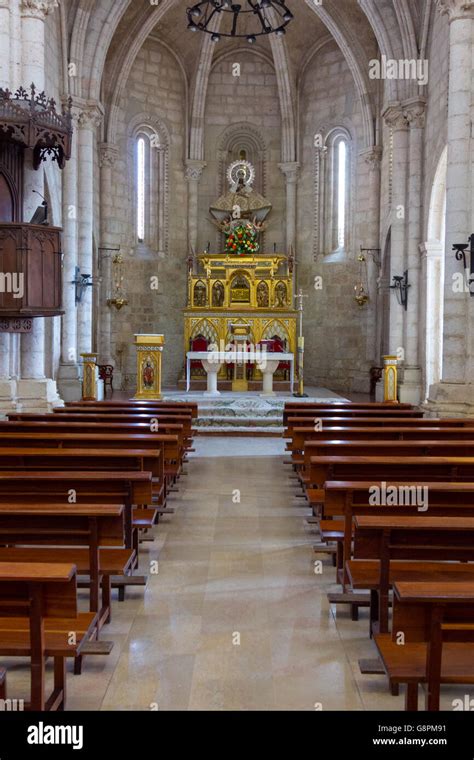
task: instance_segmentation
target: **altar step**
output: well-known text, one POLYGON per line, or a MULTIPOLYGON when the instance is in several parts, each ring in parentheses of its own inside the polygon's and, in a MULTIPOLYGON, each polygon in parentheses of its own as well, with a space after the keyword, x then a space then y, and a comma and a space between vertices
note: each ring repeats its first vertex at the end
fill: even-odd
MULTIPOLYGON (((201 379, 192 379, 190 385, 190 390, 195 392, 202 391, 206 391, 207 387, 206 377, 201 379)), ((290 381, 274 380, 273 385, 274 392, 285 393, 290 393, 290 381)), ((222 380, 218 380, 218 391, 228 392, 232 391, 232 381, 222 380)), ((248 390, 251 392, 262 392, 262 380, 258 381, 249 381, 248 386, 248 390)), ((180 391, 186 391, 186 380, 182 377, 178 382, 177 386, 180 391)))
POLYGON ((203 398, 199 400, 199 416, 194 426, 198 435, 264 436, 281 437, 283 432, 283 412, 284 400, 273 397, 265 400, 257 395, 253 397, 243 395, 239 398, 223 396, 219 398, 203 398))

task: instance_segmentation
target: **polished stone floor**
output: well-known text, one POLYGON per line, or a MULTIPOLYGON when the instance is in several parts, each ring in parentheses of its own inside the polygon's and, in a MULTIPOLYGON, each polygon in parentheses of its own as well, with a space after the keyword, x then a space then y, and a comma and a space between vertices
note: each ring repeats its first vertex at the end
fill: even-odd
MULTIPOLYGON (((130 590, 124 603, 114 602, 112 623, 103 630, 102 638, 115 641, 111 656, 86 659, 82 676, 69 675, 68 709, 109 710, 313 710, 320 706, 324 710, 403 709, 403 697, 391 697, 383 676, 362 676, 358 669, 358 657, 374 657, 374 648, 368 637, 367 613, 362 611, 359 623, 352 622, 346 609, 329 608, 325 592, 334 584, 334 568, 322 554, 323 572, 317 576, 314 571, 314 529, 304 521, 308 511, 302 499, 295 498, 295 484, 283 462, 283 442, 243 438, 198 440, 177 494, 170 499, 177 512, 162 519, 156 530, 155 542, 142 544, 142 570, 147 571, 158 558, 158 574, 151 574, 147 589, 130 590)), ((8 661, 10 696, 26 696, 27 674, 23 662, 8 661)), ((449 708, 452 698, 464 695, 466 688, 460 687, 445 693, 445 707, 449 708)))

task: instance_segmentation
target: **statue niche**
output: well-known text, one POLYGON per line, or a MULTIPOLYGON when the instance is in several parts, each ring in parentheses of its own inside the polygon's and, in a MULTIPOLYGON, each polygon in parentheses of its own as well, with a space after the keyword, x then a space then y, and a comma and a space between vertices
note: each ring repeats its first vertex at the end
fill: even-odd
POLYGON ((265 281, 261 281, 257 287, 257 303, 259 308, 269 308, 269 289, 267 284, 265 281))
POLYGON ((206 306, 207 295, 207 291, 206 286, 202 281, 198 281, 194 287, 193 298, 193 302, 194 306, 202 307, 206 306))
POLYGON ((279 281, 275 288, 275 308, 283 308, 287 307, 287 288, 284 282, 279 281))
POLYGON ((213 284, 212 290, 212 306, 219 308, 224 305, 225 291, 222 282, 218 281, 213 284))

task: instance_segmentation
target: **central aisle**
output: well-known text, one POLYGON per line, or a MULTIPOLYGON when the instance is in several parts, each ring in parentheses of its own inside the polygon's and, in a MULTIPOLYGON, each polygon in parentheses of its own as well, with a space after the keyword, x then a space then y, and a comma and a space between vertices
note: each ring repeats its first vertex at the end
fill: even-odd
POLYGON ((363 709, 377 706, 393 710, 403 703, 389 696, 383 678, 363 682, 366 696, 361 695, 362 680, 357 671, 357 657, 374 654, 367 636, 367 620, 351 624, 347 610, 341 611, 337 625, 326 599, 326 591, 333 581, 334 571, 328 559, 323 559, 323 576, 314 575, 313 529, 304 522, 309 510, 302 499, 294 499, 295 486, 284 463, 282 439, 196 438, 196 454, 191 457, 180 483, 180 491, 169 500, 177 512, 160 520, 154 542, 142 544, 142 571, 150 572, 150 563, 159 558, 158 575, 151 574, 146 592, 141 589, 129 590, 125 604, 114 605, 114 619, 103 636, 116 642, 114 651, 104 664, 88 659, 80 688, 70 690, 70 709, 96 703, 96 709, 169 710, 314 709, 319 702, 324 709, 363 709), (90 692, 83 688, 90 673, 90 692))

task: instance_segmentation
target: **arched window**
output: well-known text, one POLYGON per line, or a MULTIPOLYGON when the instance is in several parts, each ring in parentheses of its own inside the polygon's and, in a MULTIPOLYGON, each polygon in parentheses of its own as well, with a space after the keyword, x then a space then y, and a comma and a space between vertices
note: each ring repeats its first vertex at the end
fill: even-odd
POLYGON ((135 184, 136 198, 136 236, 139 243, 145 243, 146 227, 146 182, 151 178, 147 177, 146 164, 146 145, 147 139, 142 133, 137 137, 136 144, 136 173, 135 184))
POLYGON ((345 139, 341 139, 338 144, 337 152, 338 160, 337 189, 337 213, 338 249, 344 249, 346 238, 346 200, 347 178, 347 147, 345 139))
POLYGON ((162 255, 166 254, 168 241, 168 198, 169 194, 168 159, 169 136, 165 126, 159 121, 139 120, 139 116, 134 123, 130 125, 129 138, 130 195, 133 199, 133 245, 162 255))
POLYGON ((352 211, 350 189, 352 174, 352 154, 353 148, 350 134, 344 127, 338 127, 329 131, 324 138, 319 131, 315 136, 315 152, 314 181, 315 199, 314 252, 316 257, 320 254, 344 253, 349 251, 351 240, 351 223, 352 211))

